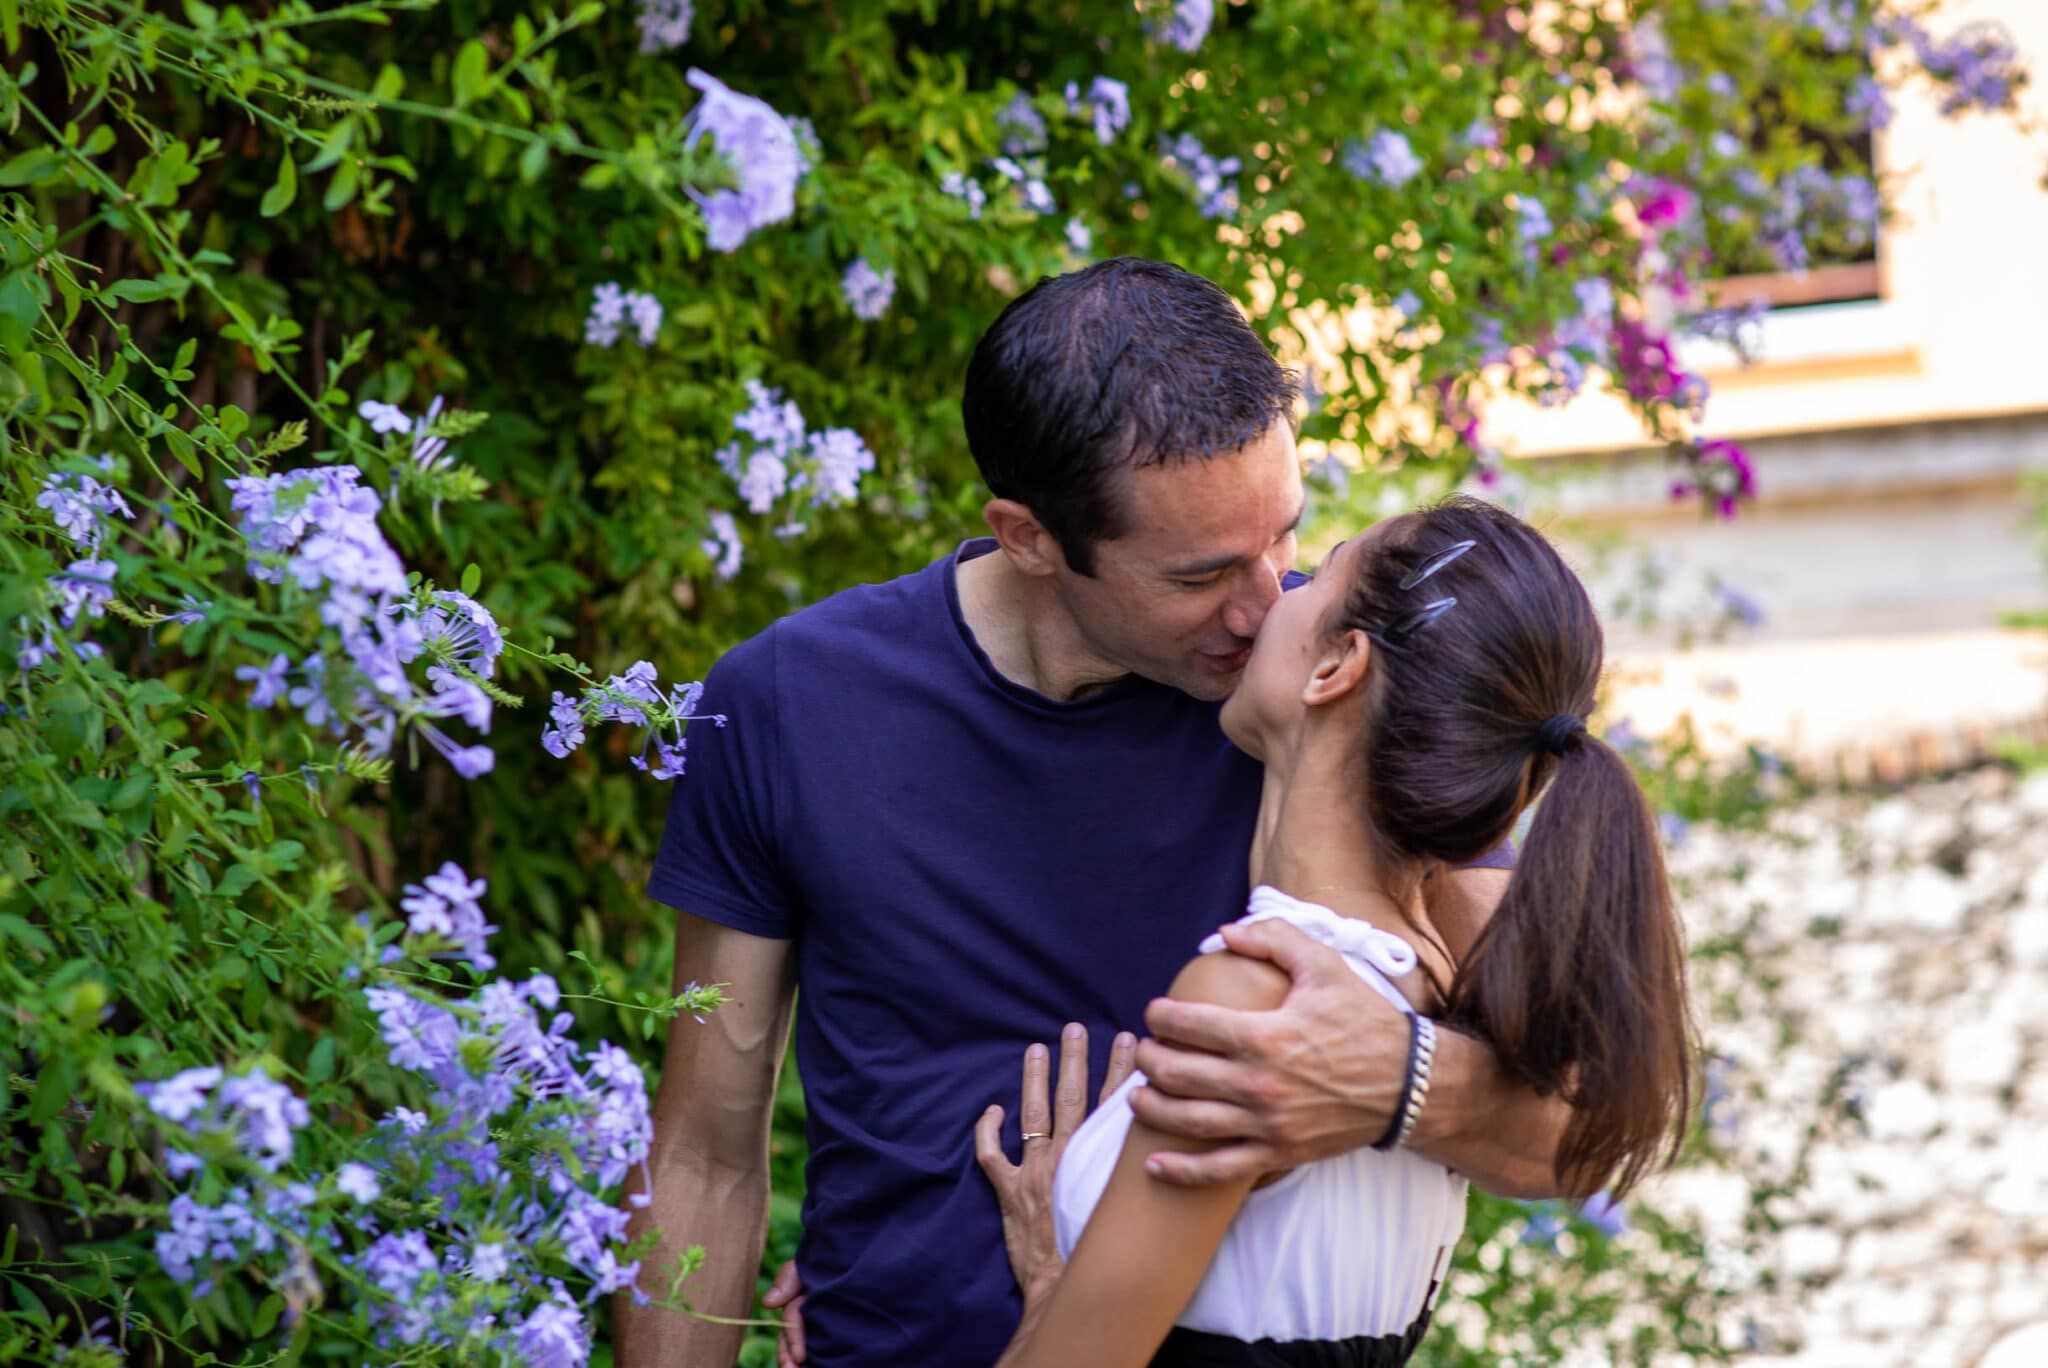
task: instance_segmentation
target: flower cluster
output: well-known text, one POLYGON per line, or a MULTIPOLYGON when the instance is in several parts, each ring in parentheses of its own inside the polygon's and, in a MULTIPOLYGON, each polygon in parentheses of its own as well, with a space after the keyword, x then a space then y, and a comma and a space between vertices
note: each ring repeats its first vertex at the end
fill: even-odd
POLYGON ((945 171, 941 177, 940 190, 944 196, 959 199, 966 205, 970 219, 979 219, 987 201, 987 193, 977 180, 956 169, 945 171))
POLYGON ((707 243, 714 251, 732 252, 755 230, 790 217, 795 211, 795 188, 804 168, 802 153, 790 124, 763 100, 734 92, 699 68, 688 71, 687 82, 704 94, 692 115, 686 147, 708 134, 716 151, 731 165, 738 186, 704 193, 692 190, 707 219, 707 243))
POLYGON ((1342 167, 1361 180, 1392 189, 1403 186, 1423 169, 1423 164, 1413 151, 1405 135, 1392 130, 1379 129, 1362 142, 1355 139, 1346 143, 1341 156, 1342 167))
MULTIPOLYGON (((216 1134, 231 1136, 238 1150, 265 1171, 274 1173, 292 1158, 295 1133, 310 1120, 306 1105, 283 1085, 272 1081, 259 1065, 229 1079, 216 1065, 186 1069, 162 1082, 139 1084, 137 1090, 154 1114, 199 1135, 216 1134)), ((174 1176, 185 1176, 203 1165, 191 1155, 173 1150, 169 1164, 174 1176)))
POLYGON ((550 708, 550 725, 543 731, 542 746, 552 755, 564 759, 585 741, 587 723, 618 722, 648 731, 633 765, 659 780, 673 779, 685 773, 686 723, 703 718, 722 728, 727 720, 723 714, 701 715, 694 710, 702 695, 702 684, 694 682, 662 690, 656 669, 649 661, 638 661, 622 675, 614 674, 599 684, 586 686, 577 698, 555 691, 550 708))
POLYGON ((876 271, 863 256, 855 260, 847 269, 841 281, 841 292, 849 308, 857 318, 869 321, 879 319, 890 307, 896 287, 896 277, 893 271, 876 271))
POLYGON ((1723 519, 1734 519, 1740 501, 1755 497, 1756 483, 1753 462, 1744 448, 1733 440, 1718 439, 1694 443, 1682 450, 1682 457, 1687 467, 1687 474, 1672 483, 1673 498, 1685 498, 1697 493, 1703 495, 1723 519))
MULTIPOLYGON (((875 467, 875 457, 857 433, 845 427, 810 431, 798 406, 756 379, 745 382, 750 406, 735 417, 736 438, 715 453, 719 465, 735 482, 738 492, 750 511, 760 515, 772 511, 786 496, 807 493, 810 506, 844 505, 856 498, 861 476, 875 467)), ((705 541, 705 550, 719 562, 719 578, 727 578, 739 568, 741 554, 735 526, 713 522, 717 542, 705 541)), ((779 535, 796 535, 806 526, 793 518, 777 527, 779 535)))
POLYGON ((1215 0, 1174 0, 1171 12, 1164 22, 1153 26, 1152 33, 1159 41, 1190 54, 1199 50, 1206 38, 1214 21, 1215 0))
POLYGON ((1090 117, 1098 143, 1109 146, 1131 121, 1128 86, 1123 82, 1098 74, 1084 95, 1077 83, 1069 82, 1064 92, 1069 114, 1090 117))
POLYGON ((1241 169, 1241 160, 1235 157, 1218 159, 1208 153, 1199 139, 1191 134, 1184 133, 1173 138, 1161 138, 1162 160, 1169 169, 1176 170, 1186 177, 1200 213, 1205 217, 1231 219, 1236 217, 1239 207, 1236 177, 1241 169))
MULTIPOLYGON (((92 476, 81 473, 45 474, 35 504, 50 513, 61 536, 85 554, 71 560, 48 579, 57 624, 68 631, 83 617, 102 618, 113 597, 113 582, 119 570, 116 561, 99 555, 113 518, 131 520, 134 514, 122 493, 92 476)), ((39 629, 26 618, 20 623, 22 645, 18 648, 17 665, 24 672, 33 671, 56 656, 63 647, 46 620, 39 629)), ((101 649, 89 640, 65 641, 83 660, 99 655, 101 649)), ((113 471, 112 457, 100 456, 91 462, 104 474, 113 471)))
MULTIPOLYGON (((590 1300, 634 1287, 640 1264, 628 1256, 625 1213, 598 1195, 646 1163, 652 1131, 645 1077, 628 1055, 606 1042, 586 1051, 568 1036, 572 1023, 553 979, 537 974, 521 982, 493 979, 468 1000, 446 1000, 380 981, 365 988, 362 998, 395 1067, 416 1078, 431 1101, 422 1109, 396 1106, 329 1176, 290 1177, 295 1137, 310 1119, 305 1103, 255 1068, 231 1079, 211 1065, 137 1088, 155 1116, 190 1133, 226 1135, 262 1179, 230 1186, 210 1205, 183 1191, 172 1199, 155 1247, 164 1272, 202 1297, 220 1273, 256 1264, 289 1301, 307 1305, 322 1298, 315 1256, 361 1288, 366 1318, 384 1350, 442 1350, 466 1357, 512 1356, 529 1364, 584 1364, 589 1354, 590 1327, 563 1274, 588 1282, 590 1300), (387 1193, 405 1194, 405 1202, 383 1205, 387 1193)), ((479 901, 486 887, 452 863, 406 891, 408 949, 435 955, 454 942, 478 970, 491 968, 479 901)), ((174 1148, 172 1177, 190 1177, 202 1163, 174 1148)))
POLYGON ((1049 187, 1035 169, 1029 169, 1005 154, 990 161, 990 168, 1005 182, 1016 186, 1019 201, 1024 209, 1035 215, 1044 215, 1056 212, 1058 207, 1049 187))
POLYGON ((1940 107, 1941 115, 1951 117, 1973 110, 1989 112, 2010 109, 2028 76, 2010 36, 1991 23, 1965 24, 1945 41, 1936 40, 1914 16, 1896 14, 1882 21, 1878 31, 1883 41, 1909 46, 1919 64, 1931 77, 1947 85, 1940 107))
POLYGON ((615 281, 597 285, 584 329, 585 343, 609 348, 619 341, 628 318, 632 321, 635 339, 641 347, 651 346, 658 335, 663 316, 662 306, 651 294, 634 291, 624 291, 615 281))
POLYGON ((345 737, 353 726, 371 756, 389 755, 399 728, 411 725, 467 779, 489 772, 496 760, 488 745, 459 745, 433 724, 453 716, 487 734, 492 716, 492 696, 480 681, 489 679, 505 643, 491 614, 469 596, 455 591, 408 588, 405 569, 377 526, 378 494, 362 486, 355 466, 333 466, 228 481, 242 532, 251 550, 250 575, 323 594, 320 620, 337 631, 342 649, 338 660, 316 651, 295 667, 280 653, 264 667, 242 666, 236 676, 253 684, 252 704, 266 709, 282 698, 303 712, 306 722, 345 737), (426 693, 417 688, 406 666, 426 658, 426 693), (304 683, 288 688, 286 677, 295 671, 304 683))
POLYGON ((693 0, 639 0, 640 12, 635 22, 641 34, 639 51, 643 53, 671 50, 687 42, 693 18, 693 0))
POLYGON ((1048 125, 1028 94, 1020 91, 995 115, 996 126, 1003 134, 1002 150, 1009 157, 1022 157, 1045 151, 1049 141, 1048 125))

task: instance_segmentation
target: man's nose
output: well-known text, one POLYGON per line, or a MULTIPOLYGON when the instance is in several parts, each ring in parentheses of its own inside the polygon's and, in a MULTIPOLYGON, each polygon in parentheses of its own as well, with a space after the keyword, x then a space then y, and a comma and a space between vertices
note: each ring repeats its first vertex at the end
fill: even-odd
POLYGON ((1248 640, 1256 636, 1266 614, 1277 600, 1282 590, 1282 578, 1287 566, 1262 559, 1244 579, 1240 590, 1226 607, 1223 618, 1226 628, 1239 638, 1248 640))

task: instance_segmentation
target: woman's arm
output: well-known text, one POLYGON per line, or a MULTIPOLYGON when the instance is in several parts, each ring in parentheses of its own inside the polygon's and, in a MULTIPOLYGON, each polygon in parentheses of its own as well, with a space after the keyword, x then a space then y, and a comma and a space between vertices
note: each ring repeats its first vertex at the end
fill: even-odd
MULTIPOLYGON (((1062 1275, 1027 1289, 1026 1317, 997 1368, 1068 1368, 1080 1362, 1096 1368, 1145 1368, 1194 1292, 1257 1175, 1205 1188, 1173 1188, 1146 1175, 1145 1159, 1161 1149, 1195 1153, 1210 1145, 1157 1132, 1134 1120, 1112 1177, 1062 1275)), ((1242 1010, 1269 1010, 1285 999, 1287 976, 1267 964, 1227 954, 1201 956, 1182 970, 1169 993, 1176 1000, 1214 1003, 1242 1010)))

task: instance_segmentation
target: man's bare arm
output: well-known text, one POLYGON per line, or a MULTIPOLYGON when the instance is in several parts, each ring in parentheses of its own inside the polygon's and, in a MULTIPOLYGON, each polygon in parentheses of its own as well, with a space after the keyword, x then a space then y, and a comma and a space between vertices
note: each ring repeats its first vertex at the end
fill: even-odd
MULTIPOLYGON (((1282 922, 1266 922, 1224 930, 1236 953, 1270 960, 1288 972, 1295 986, 1279 1009, 1265 1013, 1235 1012, 1205 1004, 1155 1000, 1145 1018, 1155 1039, 1141 1042, 1138 1063, 1152 1084, 1132 1098, 1136 1115, 1154 1128, 1191 1138, 1234 1142, 1200 1154, 1160 1153, 1150 1164, 1156 1177, 1185 1185, 1227 1182, 1348 1152, 1381 1138, 1398 1099, 1410 1035, 1400 1011, 1356 977, 1339 956, 1282 922)), ((1427 1104, 1408 1146, 1501 1195, 1530 1198, 1562 1194, 1552 1166, 1570 1115, 1568 1105, 1505 1079, 1489 1046, 1453 1031, 1441 1031, 1427 1104)), ((1449 875, 1429 903, 1432 919, 1454 957, 1469 951, 1507 884, 1506 871, 1471 870, 1449 875)))
MULTIPOLYGON (((684 1288, 692 1307, 711 1314, 742 1318, 752 1312, 768 1204, 767 1150, 777 1076, 787 1040, 794 989, 792 942, 752 936, 687 914, 679 914, 674 974, 679 988, 686 980, 726 984, 727 1003, 702 1023, 681 1015, 670 1026, 661 1081, 653 1105, 652 1202, 631 1214, 631 1233, 659 1226, 663 1243, 643 1262, 642 1287, 662 1291, 662 1270, 691 1245, 704 1245, 707 1259, 684 1288)), ((666 1368, 678 1364, 733 1364, 744 1331, 653 1307, 638 1307, 623 1293, 616 1301, 616 1362, 623 1368, 666 1368)))

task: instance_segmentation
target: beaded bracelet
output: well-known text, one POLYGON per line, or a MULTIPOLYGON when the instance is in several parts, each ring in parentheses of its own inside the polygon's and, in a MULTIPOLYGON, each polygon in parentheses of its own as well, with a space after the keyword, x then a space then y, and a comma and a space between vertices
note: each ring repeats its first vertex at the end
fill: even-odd
POLYGON ((1410 1014, 1411 1038, 1402 1087, 1385 1133, 1371 1148, 1383 1152, 1392 1150, 1406 1143, 1415 1129, 1428 1091, 1436 1038, 1434 1021, 1420 1014, 1410 1014))
POLYGON ((1416 1018, 1415 1045, 1416 1061, 1414 1065, 1415 1085, 1404 1114, 1395 1144, 1397 1148, 1407 1143, 1417 1125, 1429 1090, 1436 1042, 1436 1028, 1432 1019, 1418 1014, 1416 1018))

